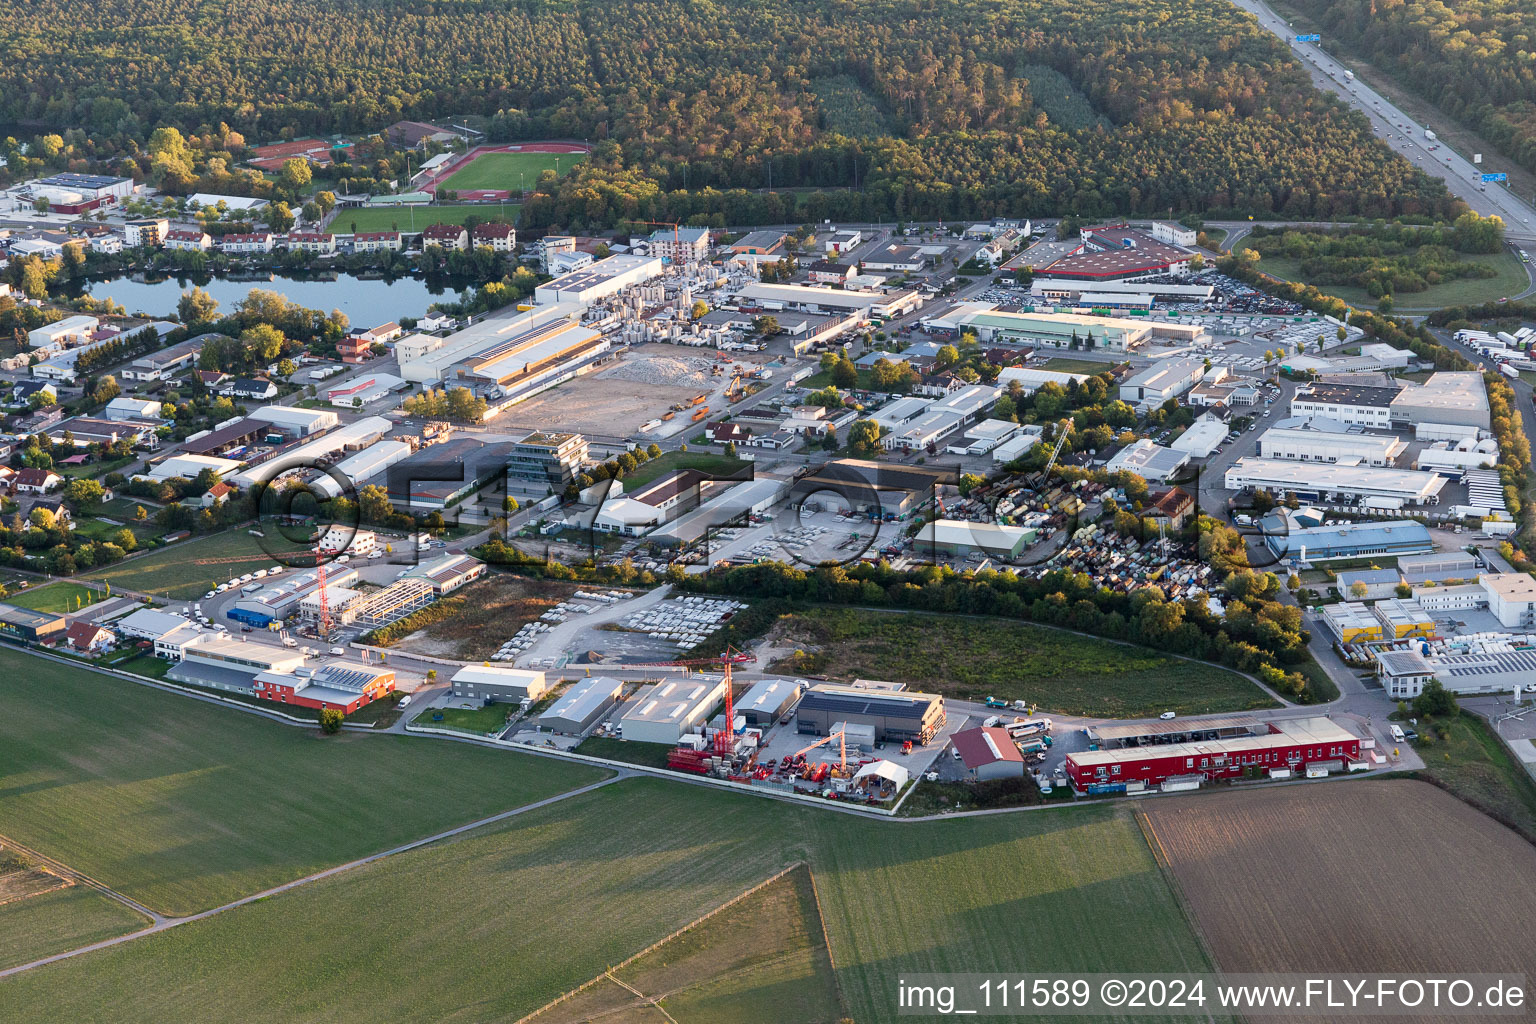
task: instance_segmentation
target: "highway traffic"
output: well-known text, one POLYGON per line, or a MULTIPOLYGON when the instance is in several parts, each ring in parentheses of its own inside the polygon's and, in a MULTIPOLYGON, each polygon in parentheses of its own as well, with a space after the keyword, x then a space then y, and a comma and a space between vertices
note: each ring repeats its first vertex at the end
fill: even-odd
POLYGON ((1502 184, 1481 182, 1482 174, 1503 170, 1490 162, 1491 153, 1480 167, 1436 139, 1426 138, 1425 130, 1434 131, 1434 126, 1420 124, 1349 73, 1344 65, 1329 55, 1319 43, 1297 42, 1298 31, 1260 0, 1232 0, 1237 6, 1255 15, 1261 25, 1289 44, 1307 63, 1317 85, 1340 96, 1366 114, 1384 142, 1428 172, 1445 179, 1453 193, 1482 215, 1498 215, 1506 223, 1506 237, 1518 243, 1536 243, 1536 209, 1502 184))

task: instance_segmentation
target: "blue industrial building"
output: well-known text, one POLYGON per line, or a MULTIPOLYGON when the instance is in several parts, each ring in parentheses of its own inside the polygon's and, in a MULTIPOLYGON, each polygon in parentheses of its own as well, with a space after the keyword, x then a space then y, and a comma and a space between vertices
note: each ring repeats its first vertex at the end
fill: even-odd
POLYGON ((1273 513, 1262 519, 1265 543, 1277 557, 1309 562, 1377 555, 1409 555, 1431 552, 1435 549, 1428 530, 1423 524, 1410 520, 1353 523, 1314 527, 1293 527, 1280 515, 1273 513))

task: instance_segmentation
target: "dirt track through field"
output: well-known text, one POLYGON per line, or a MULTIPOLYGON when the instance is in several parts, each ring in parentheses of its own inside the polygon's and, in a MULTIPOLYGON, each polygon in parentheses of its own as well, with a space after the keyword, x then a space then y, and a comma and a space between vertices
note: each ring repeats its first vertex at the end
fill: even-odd
MULTIPOLYGON (((1148 802, 1145 812, 1154 854, 1164 857, 1209 949, 1224 972, 1430 973, 1522 973, 1536 979, 1536 950, 1529 940, 1536 902, 1529 880, 1536 874, 1536 848, 1508 829, 1432 785, 1407 779, 1236 790, 1148 802)), ((1457 1021, 1512 1019, 1457 1016, 1457 1021)))

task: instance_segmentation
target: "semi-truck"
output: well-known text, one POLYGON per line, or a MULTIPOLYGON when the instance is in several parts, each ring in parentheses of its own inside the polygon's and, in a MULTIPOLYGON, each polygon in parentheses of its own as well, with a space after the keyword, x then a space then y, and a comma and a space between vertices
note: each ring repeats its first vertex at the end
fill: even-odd
POLYGON ((1501 373, 1511 379, 1519 379, 1520 375, 1520 371, 1508 363, 1501 363, 1499 367, 1501 373))
POLYGON ((1345 69, 1344 74, 1346 80, 1351 81, 1355 81, 1355 76, 1354 72, 1345 69))
POLYGON ((1423 130, 1425 139, 1432 141, 1436 140, 1437 137, 1434 131, 1427 128, 1423 130))

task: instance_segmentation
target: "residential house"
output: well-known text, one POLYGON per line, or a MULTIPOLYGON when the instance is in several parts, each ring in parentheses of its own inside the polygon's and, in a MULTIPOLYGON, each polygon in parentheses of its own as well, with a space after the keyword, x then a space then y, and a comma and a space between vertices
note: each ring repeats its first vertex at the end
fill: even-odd
POLYGON ((217 387, 230 379, 230 375, 221 371, 209 370, 197 370, 196 377, 204 387, 212 389, 217 387))
POLYGON ((174 250, 206 252, 212 247, 212 240, 207 232, 200 230, 174 229, 165 234, 164 243, 165 248, 174 250))
POLYGON ((180 370, 193 364, 201 350, 205 338, 211 337, 223 339, 222 335, 199 335, 174 346, 151 353, 134 360, 132 364, 120 371, 120 377, 129 380, 151 381, 167 379, 180 370))
POLYGON ((1177 531, 1183 528, 1195 512, 1195 502, 1192 495, 1180 487, 1174 487, 1156 497, 1143 514, 1149 518, 1165 520, 1169 529, 1177 531))
POLYGON ((277 389, 273 382, 264 378, 235 378, 220 385, 218 392, 221 396, 260 400, 269 400, 277 396, 277 389))
POLYGON ((328 254, 336 252, 336 240, 333 234, 326 232, 308 232, 292 231, 287 236, 286 242, 289 249, 314 253, 328 254))
POLYGON ((707 425, 706 430, 712 443, 722 445, 729 443, 742 444, 748 444, 752 437, 752 431, 747 427, 741 424, 733 422, 715 422, 707 425))
POLYGON ((64 481, 60 475, 50 470, 29 467, 17 471, 14 482, 17 493, 43 494, 56 488, 64 481))
POLYGON ((376 232, 358 232, 353 235, 353 248, 354 252, 400 251, 403 245, 400 231, 378 231, 376 232))
POLYGON ((270 253, 275 246, 275 235, 269 231, 247 233, 238 233, 226 235, 220 240, 220 247, 224 252, 233 254, 270 253))
POLYGON ((468 233, 462 225, 434 224, 424 229, 422 234, 423 246, 438 246, 444 249, 457 250, 465 250, 469 248, 468 233))
POLYGON ((64 642, 67 647, 81 654, 94 654, 107 648, 113 643, 114 637, 112 633, 99 625, 81 620, 76 620, 67 627, 64 642))
POLYGON ((813 284, 834 285, 845 285, 850 278, 855 275, 855 268, 851 265, 828 260, 821 260, 811 264, 809 268, 809 279, 813 284))
POLYGON ((236 492, 236 488, 222 481, 218 481, 202 496, 201 503, 206 509, 221 504, 236 492))
POLYGON ((484 223, 475 226, 471 234, 474 245, 488 247, 498 252, 510 253, 516 245, 516 232, 512 225, 503 223, 484 223))
POLYGON ((124 247, 123 239, 117 235, 108 233, 95 235, 91 237, 89 244, 92 251, 98 254, 109 255, 120 253, 124 247))

